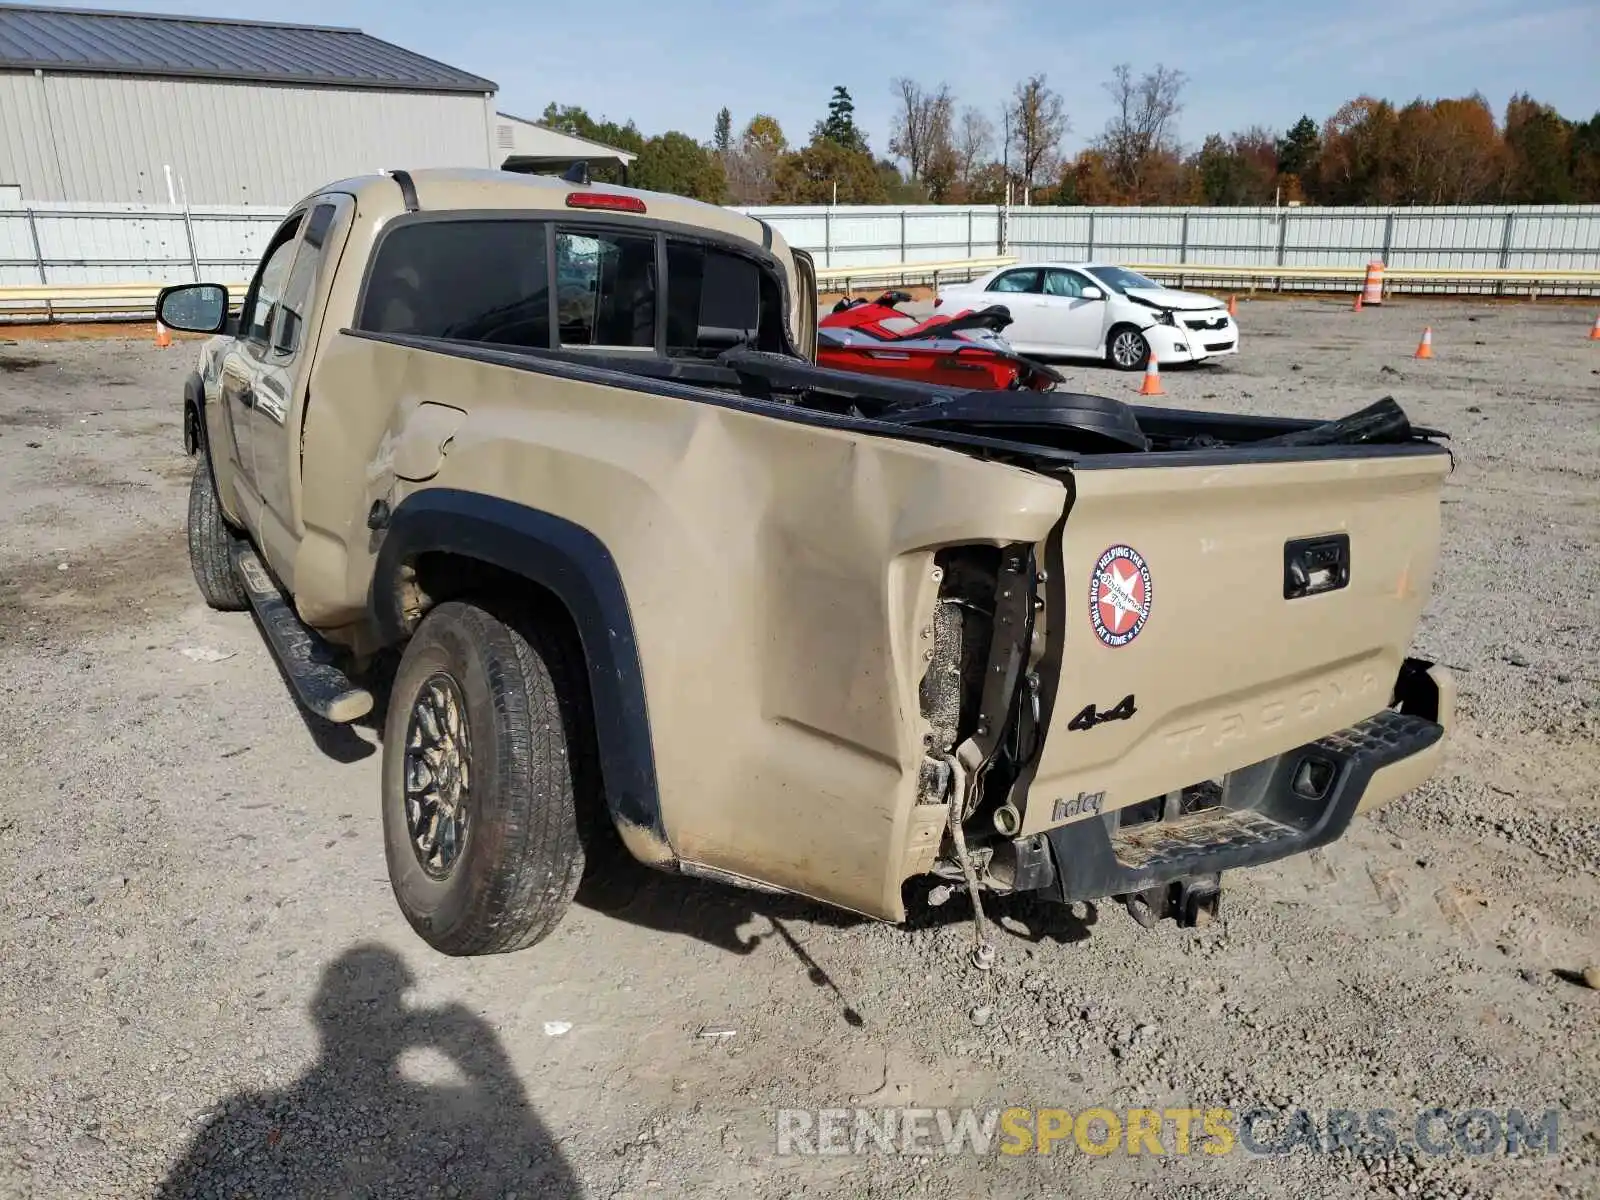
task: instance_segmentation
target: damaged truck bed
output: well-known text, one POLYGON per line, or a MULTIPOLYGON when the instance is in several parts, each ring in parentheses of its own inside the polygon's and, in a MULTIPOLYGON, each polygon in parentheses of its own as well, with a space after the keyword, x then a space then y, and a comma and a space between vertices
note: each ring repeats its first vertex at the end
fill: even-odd
POLYGON ((1139 919, 1203 920, 1215 907, 1221 875, 1337 839, 1355 815, 1412 789, 1437 767, 1454 704, 1449 672, 1408 654, 1439 554, 1439 492, 1451 460, 1438 432, 1414 427, 1391 399, 1336 422, 1249 418, 1141 407, 1059 391, 965 392, 817 368, 810 262, 755 220, 688 201, 555 180, 422 172, 337 185, 296 211, 329 207, 289 366, 252 386, 273 404, 237 402, 241 336, 167 308, 167 324, 213 332, 188 393, 200 512, 196 574, 213 603, 257 603, 264 586, 300 631, 270 638, 307 705, 341 720, 371 704, 359 668, 382 649, 401 652, 385 722, 383 807, 391 881, 412 927, 441 951, 480 954, 531 944, 552 929, 584 870, 603 871, 612 842, 653 867, 801 894, 892 922, 904 918, 907 882, 931 875, 978 898, 980 964, 990 955, 980 912, 983 893, 1122 899, 1139 919), (516 239, 528 291, 464 325, 426 307, 487 284, 469 271, 473 239, 516 239), (216 564, 232 562, 249 587, 231 593, 216 564), (390 269, 399 245, 426 285, 390 269), (206 496, 215 496, 218 534, 204 532, 206 496))

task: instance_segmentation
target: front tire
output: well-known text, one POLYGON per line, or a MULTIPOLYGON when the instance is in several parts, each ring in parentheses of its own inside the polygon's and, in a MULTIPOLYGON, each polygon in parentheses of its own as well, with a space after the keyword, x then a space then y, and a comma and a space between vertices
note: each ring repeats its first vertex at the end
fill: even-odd
POLYGON ((569 639, 520 616, 508 619, 473 603, 452 600, 429 611, 405 650, 392 687, 384 738, 382 813, 390 881, 399 906, 414 930, 436 951, 461 956, 511 952, 533 945, 555 929, 577 890, 586 864, 581 826, 599 803, 593 757, 586 751, 592 736, 580 659, 569 639))
POLYGON ((1137 328, 1129 324, 1113 328, 1107 339, 1107 363, 1114 368, 1126 371, 1144 370, 1152 352, 1149 342, 1137 328))
POLYGON ((220 508, 208 455, 201 450, 192 478, 187 520, 187 538, 192 571, 208 606, 220 611, 240 611, 247 607, 248 600, 235 571, 232 554, 241 539, 226 523, 220 508))

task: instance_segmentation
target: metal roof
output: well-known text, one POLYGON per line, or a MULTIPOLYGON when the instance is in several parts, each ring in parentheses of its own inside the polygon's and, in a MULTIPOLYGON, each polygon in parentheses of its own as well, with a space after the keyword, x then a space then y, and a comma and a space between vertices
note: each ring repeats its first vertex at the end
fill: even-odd
POLYGON ((415 91, 493 93, 498 87, 489 81, 352 29, 215 18, 0 5, 0 70, 39 70, 64 73, 134 75, 415 91))

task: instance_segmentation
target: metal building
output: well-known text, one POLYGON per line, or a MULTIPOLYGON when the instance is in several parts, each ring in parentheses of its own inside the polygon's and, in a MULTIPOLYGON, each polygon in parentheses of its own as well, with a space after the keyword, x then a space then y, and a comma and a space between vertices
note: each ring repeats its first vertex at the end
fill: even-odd
POLYGON ((0 204, 64 201, 285 207, 330 180, 390 167, 491 166, 505 157, 497 148, 496 84, 354 30, 238 20, 37 8, 0 4, 0 204))

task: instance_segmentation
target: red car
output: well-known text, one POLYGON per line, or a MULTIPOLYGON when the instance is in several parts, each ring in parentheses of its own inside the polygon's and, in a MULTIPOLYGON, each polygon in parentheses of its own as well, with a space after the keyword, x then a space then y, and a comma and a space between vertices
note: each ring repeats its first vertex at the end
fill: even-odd
POLYGON ((818 364, 831 368, 966 389, 1047 391, 1064 380, 1055 370, 1018 355, 999 334, 1013 319, 1003 306, 938 314, 922 320, 899 310, 898 305, 912 299, 906 292, 890 291, 871 301, 853 298, 842 299, 818 325, 818 364))

